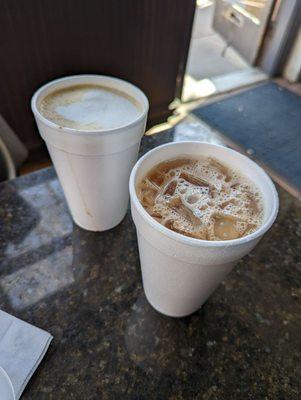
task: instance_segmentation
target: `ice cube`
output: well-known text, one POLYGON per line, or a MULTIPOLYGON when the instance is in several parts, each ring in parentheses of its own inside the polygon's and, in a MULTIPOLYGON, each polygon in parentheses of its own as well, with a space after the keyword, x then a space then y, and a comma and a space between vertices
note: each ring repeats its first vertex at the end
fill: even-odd
POLYGON ((218 239, 223 240, 229 240, 236 239, 242 236, 242 234, 237 228, 236 223, 239 221, 234 218, 236 217, 220 216, 215 216, 214 219, 214 234, 218 239))

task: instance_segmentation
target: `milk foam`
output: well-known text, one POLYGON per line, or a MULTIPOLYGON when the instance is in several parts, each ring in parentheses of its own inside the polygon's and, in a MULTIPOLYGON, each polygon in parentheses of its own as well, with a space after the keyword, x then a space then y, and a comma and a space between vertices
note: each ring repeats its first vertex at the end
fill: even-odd
POLYGON ((166 227, 184 235, 205 240, 227 240, 239 238, 253 232, 261 225, 263 216, 263 208, 261 195, 253 182, 249 181, 245 176, 223 165, 219 162, 211 158, 202 158, 197 160, 183 159, 170 160, 162 163, 153 168, 138 185, 137 192, 140 201, 149 214, 166 227))
POLYGON ((44 117, 53 122, 61 126, 84 130, 111 129, 127 125, 136 119, 141 115, 141 107, 135 100, 126 94, 117 90, 96 85, 77 85, 52 92, 43 99, 38 109, 44 117))

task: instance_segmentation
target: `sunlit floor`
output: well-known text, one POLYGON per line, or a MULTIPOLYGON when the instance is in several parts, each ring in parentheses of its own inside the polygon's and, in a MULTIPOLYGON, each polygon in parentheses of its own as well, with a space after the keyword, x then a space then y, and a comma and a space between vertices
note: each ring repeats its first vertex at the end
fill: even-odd
POLYGON ((244 69, 249 67, 248 63, 244 61, 234 49, 230 47, 227 47, 227 44, 219 34, 215 33, 209 36, 193 39, 191 41, 189 54, 186 71, 186 74, 197 80, 205 78, 209 78, 230 73, 244 69))
POLYGON ((195 14, 188 59, 187 61, 186 74, 196 80, 213 77, 230 73, 249 67, 248 63, 232 47, 228 47, 224 39, 217 33, 213 30, 214 2, 210 1, 204 2, 198 2, 195 14))
POLYGON ((197 3, 188 58, 187 62, 185 79, 182 98, 182 101, 189 101, 200 97, 204 97, 209 93, 210 96, 212 93, 207 81, 222 77, 229 76, 235 79, 239 76, 245 77, 244 71, 248 71, 252 70, 248 63, 243 59, 235 49, 228 45, 225 41, 219 34, 215 32, 212 26, 214 13, 214 1, 200 0, 197 3))

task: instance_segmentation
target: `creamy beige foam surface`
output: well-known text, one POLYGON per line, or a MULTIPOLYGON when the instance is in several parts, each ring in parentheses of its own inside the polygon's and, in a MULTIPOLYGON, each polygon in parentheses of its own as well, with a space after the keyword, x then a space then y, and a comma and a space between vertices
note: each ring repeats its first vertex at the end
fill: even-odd
POLYGON ((83 130, 111 129, 121 127, 127 125, 137 119, 142 113, 141 105, 135 99, 123 92, 98 85, 75 85, 70 87, 54 91, 46 96, 41 102, 38 108, 41 114, 47 119, 61 126, 66 127, 83 130))
POLYGON ((205 240, 226 240, 235 239, 252 233, 262 224, 263 214, 263 203, 261 195, 255 184, 238 172, 229 168, 212 158, 200 158, 196 159, 174 159, 159 164, 148 173, 137 186, 137 194, 141 203, 150 215, 163 225, 176 232, 192 237, 205 240))

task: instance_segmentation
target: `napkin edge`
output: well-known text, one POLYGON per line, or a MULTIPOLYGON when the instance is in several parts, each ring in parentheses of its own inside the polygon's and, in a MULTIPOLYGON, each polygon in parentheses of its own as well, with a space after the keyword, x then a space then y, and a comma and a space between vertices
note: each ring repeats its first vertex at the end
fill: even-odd
POLYGON ((19 400, 29 381, 39 366, 47 351, 49 347, 52 340, 53 340, 53 336, 47 332, 45 330, 44 332, 48 333, 49 337, 48 335, 44 348, 36 362, 33 366, 30 371, 19 390, 19 392, 17 393, 15 393, 16 400, 19 400))

